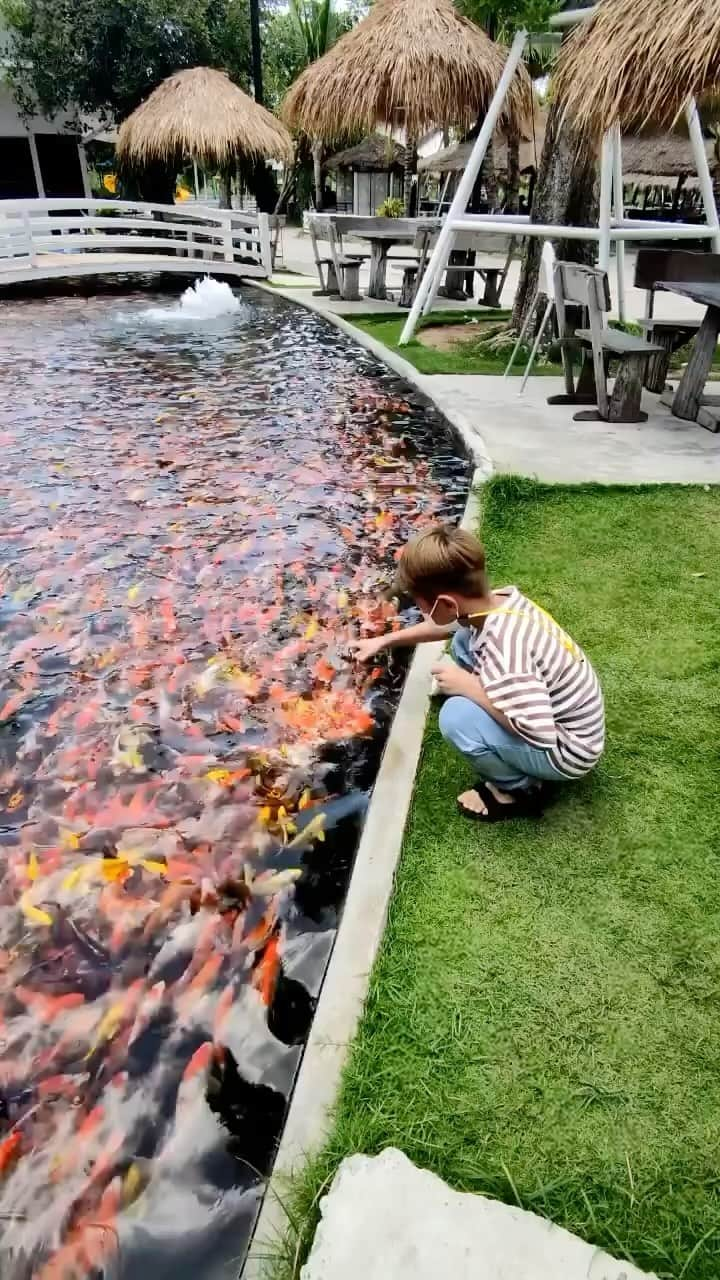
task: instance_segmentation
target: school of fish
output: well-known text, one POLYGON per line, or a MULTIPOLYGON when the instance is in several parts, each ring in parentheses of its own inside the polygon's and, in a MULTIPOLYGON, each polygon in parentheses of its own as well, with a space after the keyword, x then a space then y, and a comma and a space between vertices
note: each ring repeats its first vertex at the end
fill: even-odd
POLYGON ((121 300, 73 298, 3 303, 0 317, 0 861, 0 1273, 4 1280, 83 1280, 103 1276, 195 1276, 200 1261, 223 1267, 241 1253, 266 1169, 245 1135, 256 1108, 285 1106, 301 1048, 272 1023, 280 983, 296 983, 315 998, 340 908, 299 909, 296 896, 310 860, 319 865, 343 790, 328 762, 333 746, 368 743, 377 732, 376 700, 395 696, 383 666, 368 670, 346 660, 352 639, 402 624, 382 593, 399 549, 416 528, 437 518, 456 518, 464 500, 468 468, 441 422, 321 320, 269 297, 244 305, 242 314, 190 334, 142 323, 147 301, 135 294, 121 300))

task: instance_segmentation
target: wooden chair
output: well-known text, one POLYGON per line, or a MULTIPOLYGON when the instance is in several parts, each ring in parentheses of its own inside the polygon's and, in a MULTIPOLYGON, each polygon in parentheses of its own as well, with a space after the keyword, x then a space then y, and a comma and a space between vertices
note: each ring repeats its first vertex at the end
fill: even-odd
POLYGON ((661 394, 665 388, 672 354, 692 339, 700 327, 701 319, 658 319, 654 316, 655 286, 660 281, 683 282, 720 281, 720 254, 692 252, 686 250, 646 248, 638 250, 634 281, 635 287, 646 291, 645 311, 642 326, 646 339, 661 346, 660 353, 652 357, 648 363, 645 379, 646 389, 661 394))
POLYGON ((604 271, 579 264, 559 261, 555 263, 554 280, 555 301, 566 389, 565 396, 549 398, 549 403, 594 403, 598 408, 573 415, 575 421, 641 422, 648 418, 640 407, 643 383, 649 359, 662 350, 658 345, 622 331, 605 327, 604 320, 611 307, 611 301, 607 275, 604 271), (567 304, 583 308, 588 317, 588 328, 576 328, 568 318, 567 304), (574 380, 573 354, 579 347, 591 353, 593 362, 584 359, 577 385, 574 380), (608 393, 607 378, 611 361, 618 362, 612 394, 608 393))
POLYGON ((359 301, 361 296, 359 286, 359 274, 362 263, 368 255, 362 253, 347 255, 343 250, 342 239, 337 231, 334 219, 326 215, 309 215, 308 228, 321 287, 314 296, 340 295, 345 301, 359 301), (321 241, 327 241, 329 248, 329 256, 321 257, 318 246, 321 241))

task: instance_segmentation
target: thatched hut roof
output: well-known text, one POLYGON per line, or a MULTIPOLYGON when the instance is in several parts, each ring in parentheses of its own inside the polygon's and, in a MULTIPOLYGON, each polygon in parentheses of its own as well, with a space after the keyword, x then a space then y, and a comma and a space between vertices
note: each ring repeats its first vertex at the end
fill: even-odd
POLYGON ((325 162, 325 167, 330 170, 348 168, 362 172, 383 171, 393 168, 401 168, 405 165, 406 148, 388 135, 375 133, 353 146, 336 153, 325 162))
MULTIPOLYGON (((623 137, 623 168, 626 175, 676 178, 682 174, 695 175, 696 164, 688 135, 676 132, 652 132, 623 137)), ((713 165, 713 144, 708 140, 706 147, 709 163, 713 165)))
POLYGON ((121 125, 118 136, 117 151, 121 162, 142 166, 159 161, 178 161, 190 156, 207 165, 225 167, 240 155, 252 158, 270 157, 289 161, 292 156, 292 139, 283 124, 230 81, 224 72, 204 67, 179 71, 163 81, 150 95, 121 125))
POLYGON ((568 113, 583 130, 598 136, 617 121, 628 132, 651 126, 670 128, 691 95, 701 100, 720 91, 720 3, 716 0, 601 0, 594 14, 577 27, 561 52, 554 86, 568 113))
MULTIPOLYGON (((418 172, 448 173, 465 171, 474 144, 472 140, 449 146, 421 158, 418 163, 418 172)), ((547 117, 545 110, 536 113, 534 129, 526 128, 520 142, 520 166, 521 170, 539 167, 540 158, 542 154, 547 117)), ((497 132, 494 138, 494 163, 497 172, 505 172, 507 168, 507 135, 497 132)))
MULTIPOLYGON (((674 131, 652 131, 639 134, 624 135, 622 141, 624 174, 637 180, 641 176, 674 178, 682 174, 695 175, 696 167, 691 145, 686 132, 674 131)), ((443 173, 464 171, 474 144, 470 141, 443 149, 421 159, 418 164, 419 171, 443 173)), ((546 116, 543 112, 537 120, 534 140, 525 138, 520 143, 520 166, 523 170, 538 166, 543 147, 546 122, 546 116)), ((507 143, 504 136, 496 135, 494 142, 495 168, 499 173, 507 170, 507 143)), ((713 164, 713 143, 707 140, 706 146, 709 162, 713 164)))
MULTIPOLYGON (((507 54, 480 29, 459 14, 451 0, 376 0, 368 16, 336 43, 327 53, 305 70, 289 90, 281 112, 288 123, 315 137, 337 138, 362 131, 371 132, 378 124, 405 128, 408 136, 417 139, 434 126, 454 124, 469 129, 486 108, 503 71, 507 54)), ((531 104, 531 84, 524 66, 515 75, 505 106, 504 124, 521 127, 531 104)))

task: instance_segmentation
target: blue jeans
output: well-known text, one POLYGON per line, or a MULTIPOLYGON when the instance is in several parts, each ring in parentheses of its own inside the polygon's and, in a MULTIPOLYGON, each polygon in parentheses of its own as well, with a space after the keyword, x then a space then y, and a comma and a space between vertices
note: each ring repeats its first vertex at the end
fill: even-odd
MULTIPOLYGON (((552 764, 547 750, 531 746, 522 738, 504 727, 483 708, 463 697, 449 697, 440 710, 439 723, 442 736, 466 757, 480 777, 493 782, 503 789, 508 791, 530 787, 536 781, 565 781, 564 776, 552 764)), ((459 665, 468 670, 474 670, 469 644, 471 634, 467 628, 461 628, 454 635, 451 647, 452 656, 459 665)))

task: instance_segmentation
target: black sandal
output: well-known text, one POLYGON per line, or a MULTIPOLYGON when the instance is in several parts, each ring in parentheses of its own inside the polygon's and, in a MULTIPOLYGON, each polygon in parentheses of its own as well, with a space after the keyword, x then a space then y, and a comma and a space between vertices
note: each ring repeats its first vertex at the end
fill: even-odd
POLYGON ((522 817, 541 817, 543 813, 543 795, 541 787, 537 787, 518 789, 512 792, 513 800, 509 803, 500 802, 487 785, 479 782, 473 789, 479 795, 486 807, 486 812, 482 813, 474 811, 457 801, 458 809, 463 816, 478 822, 491 823, 522 817))

